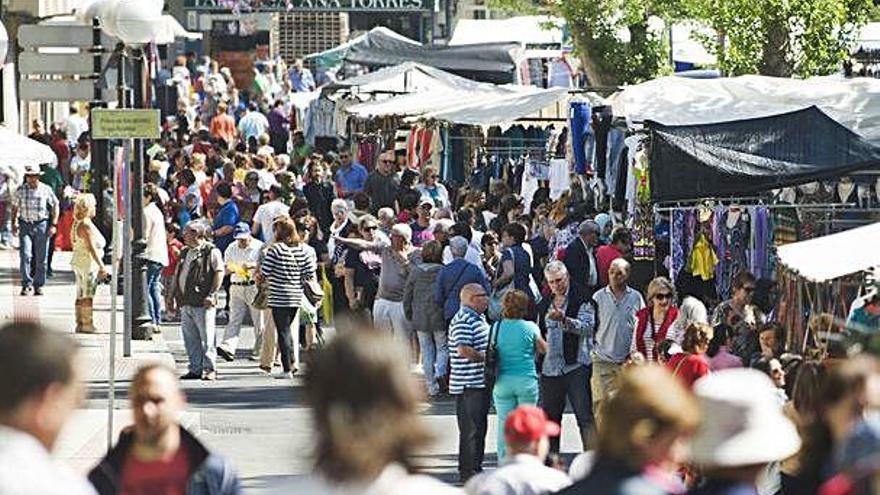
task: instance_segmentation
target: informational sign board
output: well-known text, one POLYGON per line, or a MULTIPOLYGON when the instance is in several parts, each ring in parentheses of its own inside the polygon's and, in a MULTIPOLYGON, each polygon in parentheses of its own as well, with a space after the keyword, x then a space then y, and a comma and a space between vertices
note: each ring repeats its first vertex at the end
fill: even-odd
POLYGON ((91 116, 91 131, 94 139, 160 139, 160 111, 152 109, 95 109, 91 116))
MULTIPOLYGON (((350 12, 396 12, 407 11, 414 12, 431 10, 433 6, 432 0, 291 0, 261 0, 258 7, 252 8, 251 12, 295 12, 299 11, 350 12)), ((190 10, 226 12, 230 10, 228 2, 223 0, 184 0, 184 8, 190 10)), ((241 12, 248 12, 244 7, 241 12)))

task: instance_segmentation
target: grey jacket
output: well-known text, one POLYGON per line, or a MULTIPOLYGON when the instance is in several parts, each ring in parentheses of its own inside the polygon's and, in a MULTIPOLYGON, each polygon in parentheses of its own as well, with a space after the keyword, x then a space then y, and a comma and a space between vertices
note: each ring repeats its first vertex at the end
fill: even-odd
POLYGON ((411 270, 406 282, 403 302, 406 317, 411 321, 415 330, 422 332, 439 332, 446 331, 443 309, 436 301, 435 295, 436 279, 443 265, 436 263, 416 263, 411 270))

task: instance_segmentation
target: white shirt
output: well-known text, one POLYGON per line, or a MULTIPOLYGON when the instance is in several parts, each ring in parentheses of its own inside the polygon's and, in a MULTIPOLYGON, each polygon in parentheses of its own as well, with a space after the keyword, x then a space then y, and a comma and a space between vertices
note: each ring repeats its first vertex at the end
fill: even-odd
POLYGON ((264 242, 268 244, 274 241, 274 232, 273 228, 274 220, 280 216, 289 216, 289 207, 280 201, 274 200, 259 206, 256 211, 253 218, 253 223, 259 223, 264 242))
POLYGON ((96 495, 96 491, 84 478, 73 473, 70 469, 58 464, 50 456, 42 444, 29 434, 0 425, 0 495, 96 495))
POLYGON ((81 134, 89 130, 88 121, 78 114, 71 114, 66 121, 67 131, 67 139, 71 146, 76 145, 81 134))
POLYGON ((147 244, 144 256, 148 260, 160 263, 163 267, 168 266, 169 262, 168 254, 167 237, 164 220, 164 215, 155 203, 151 203, 144 208, 144 237, 147 244))
POLYGON ((572 484, 571 479, 564 472, 545 466, 538 457, 527 454, 519 454, 509 457, 499 469, 475 476, 465 485, 465 492, 469 495, 543 495, 556 492, 572 484))
POLYGON ((241 247, 238 240, 234 240, 226 249, 224 255, 224 260, 227 266, 227 272, 230 274, 231 282, 236 283, 246 282, 235 270, 229 270, 228 264, 232 263, 241 266, 247 263, 257 264, 260 256, 260 251, 264 244, 259 240, 251 238, 246 248, 241 247))
POLYGON ((386 467, 377 479, 369 483, 352 483, 336 484, 318 475, 314 475, 296 478, 283 486, 269 492, 273 494, 324 495, 459 495, 463 493, 460 489, 446 485, 428 476, 420 475, 410 475, 401 465, 393 464, 386 467))

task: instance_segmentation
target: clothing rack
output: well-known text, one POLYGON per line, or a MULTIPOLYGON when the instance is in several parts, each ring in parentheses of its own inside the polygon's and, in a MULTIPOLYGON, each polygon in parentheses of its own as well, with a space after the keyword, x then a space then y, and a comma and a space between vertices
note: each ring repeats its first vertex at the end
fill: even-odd
MULTIPOLYGON (((871 210, 853 208, 856 203, 836 203, 814 204, 772 204, 731 202, 727 207, 737 207, 741 208, 756 207, 763 207, 769 209, 793 209, 805 211, 818 210, 826 210, 846 212, 847 211, 869 211, 871 210)), ((684 206, 662 207, 654 206, 654 212, 657 213, 679 211, 692 211, 704 208, 712 208, 716 206, 725 206, 721 203, 714 205, 684 206)), ((880 209, 875 210, 880 212, 880 209)))

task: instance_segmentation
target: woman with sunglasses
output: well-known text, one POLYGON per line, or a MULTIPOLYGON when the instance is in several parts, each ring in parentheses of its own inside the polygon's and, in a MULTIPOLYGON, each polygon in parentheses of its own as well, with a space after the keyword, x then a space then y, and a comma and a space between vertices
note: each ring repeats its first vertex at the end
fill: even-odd
POLYGON ((445 208, 450 206, 449 194, 445 186, 438 181, 439 176, 437 170, 432 167, 426 167, 422 173, 422 182, 415 187, 423 197, 430 197, 433 201, 436 208, 445 208))
POLYGON ((639 354, 649 362, 656 362, 658 358, 657 346, 666 339, 672 325, 678 315, 678 310, 674 305, 674 285, 667 277, 656 277, 649 283, 647 291, 648 306, 639 310, 636 314, 637 321, 634 332, 630 351, 632 356, 639 354))
POLYGON ((710 323, 713 327, 723 324, 731 328, 735 344, 732 353, 742 358, 744 363, 748 363, 754 353, 761 349, 755 345, 758 340, 756 332, 766 319, 762 311, 752 303, 757 281, 754 275, 744 271, 737 275, 732 281, 732 297, 718 305, 713 313, 710 323))

